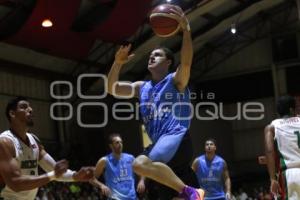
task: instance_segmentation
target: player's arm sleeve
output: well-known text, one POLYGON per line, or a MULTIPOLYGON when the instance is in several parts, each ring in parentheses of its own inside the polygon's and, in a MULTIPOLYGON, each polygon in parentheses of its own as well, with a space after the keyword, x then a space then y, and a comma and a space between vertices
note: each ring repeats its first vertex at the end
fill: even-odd
MULTIPOLYGON (((43 156, 39 161, 39 165, 44 171, 49 172, 53 171, 56 164, 56 162, 46 151, 43 156)), ((75 172, 69 169, 63 174, 63 175, 57 178, 55 178, 56 181, 65 182, 70 182, 74 181, 73 176, 75 172)))

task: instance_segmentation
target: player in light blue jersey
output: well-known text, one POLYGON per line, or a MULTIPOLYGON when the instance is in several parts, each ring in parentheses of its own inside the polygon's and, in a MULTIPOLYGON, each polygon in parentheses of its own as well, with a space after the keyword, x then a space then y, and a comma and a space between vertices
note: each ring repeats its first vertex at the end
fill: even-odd
POLYGON ((206 193, 205 194, 205 200, 227 200, 231 199, 231 183, 227 166, 226 162, 222 158, 216 154, 216 141, 213 139, 208 139, 205 143, 205 154, 200 156, 195 159, 192 165, 192 168, 195 172, 197 176, 200 186, 204 188, 206 193))
MULTIPOLYGON (((94 178, 91 182, 92 184, 100 188, 102 194, 107 197, 111 200, 136 200, 137 198, 135 186, 135 176, 132 168, 132 164, 134 160, 134 156, 130 154, 124 153, 122 152, 123 146, 123 142, 121 136, 118 134, 111 134, 109 137, 109 146, 112 152, 109 154, 103 157, 97 162, 95 172, 95 176, 98 177, 104 173, 105 184, 94 178)), ((137 190, 139 193, 143 193, 145 189, 144 180, 145 179, 141 178, 137 186, 137 190)))
MULTIPOLYGON (((119 81, 119 75, 123 65, 134 57, 130 52, 131 45, 123 46, 118 50, 115 56, 115 60, 108 75, 108 91, 111 95, 125 97, 135 97, 140 99, 140 112, 148 134, 153 142, 153 146, 145 154, 140 156, 135 159, 133 166, 135 172, 140 175, 149 178, 170 188, 175 192, 175 196, 179 196, 187 200, 202 200, 204 194, 203 190, 188 186, 194 178, 197 185, 196 177, 190 167, 192 159, 192 146, 188 132, 191 117, 191 105, 189 99, 189 93, 187 86, 189 81, 193 55, 193 51, 190 26, 187 19, 180 7, 177 7, 171 10, 172 14, 178 21, 183 33, 182 45, 180 57, 180 63, 174 73, 169 73, 169 69, 174 63, 174 58, 168 49, 164 48, 156 48, 151 53, 148 62, 148 69, 152 76, 150 81, 137 81, 133 83, 123 82, 119 81), (185 178, 179 174, 188 174, 185 178)), ((173 197, 169 197, 160 197, 166 199, 172 199, 173 197)))

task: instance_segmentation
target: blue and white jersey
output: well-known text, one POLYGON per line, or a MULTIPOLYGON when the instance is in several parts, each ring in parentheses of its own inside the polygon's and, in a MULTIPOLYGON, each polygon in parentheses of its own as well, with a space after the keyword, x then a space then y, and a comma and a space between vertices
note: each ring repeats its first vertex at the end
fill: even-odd
POLYGON ((135 186, 134 174, 132 169, 132 165, 134 158, 131 154, 122 153, 119 160, 114 157, 112 153, 106 156, 106 163, 104 175, 105 182, 106 184, 110 189, 112 193, 111 199, 120 200, 135 200, 137 199, 136 195, 135 186))
POLYGON ((196 169, 196 173, 200 187, 204 189, 205 191, 205 200, 210 200, 222 198, 225 198, 223 173, 225 162, 222 158, 216 155, 215 156, 212 161, 208 160, 205 155, 203 155, 198 158, 198 168, 196 169))
POLYGON ((157 83, 156 84, 152 81, 148 81, 143 84, 140 90, 140 112, 147 132, 153 143, 155 143, 159 139, 161 135, 170 134, 174 135, 178 135, 178 139, 182 139, 183 136, 186 132, 190 125, 190 121, 192 117, 191 112, 190 93, 187 87, 184 92, 180 93, 174 84, 173 79, 174 73, 172 73, 167 75, 164 79, 157 83))

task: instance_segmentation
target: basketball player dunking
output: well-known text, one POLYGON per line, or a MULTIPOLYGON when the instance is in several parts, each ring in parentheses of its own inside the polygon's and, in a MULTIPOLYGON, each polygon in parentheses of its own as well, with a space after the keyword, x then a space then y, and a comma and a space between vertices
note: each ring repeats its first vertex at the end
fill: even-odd
POLYGON ((192 147, 188 132, 190 121, 188 119, 191 113, 190 107, 186 105, 190 102, 187 86, 189 80, 193 54, 191 34, 188 21, 180 7, 171 10, 172 14, 177 18, 183 33, 183 38, 180 58, 181 62, 174 73, 169 73, 169 69, 174 61, 172 53, 166 48, 157 48, 152 51, 148 63, 148 68, 153 78, 149 81, 138 81, 133 83, 123 82, 119 82, 119 74, 123 65, 134 56, 129 54, 131 46, 122 46, 116 53, 114 62, 108 75, 108 92, 113 95, 118 96, 129 97, 133 92, 135 97, 138 97, 140 101, 140 112, 148 134, 153 142, 152 148, 144 155, 138 156, 135 160, 133 166, 134 170, 138 175, 152 179, 178 192, 180 197, 189 200, 202 200, 205 191, 188 186, 176 175, 170 167, 177 168, 182 168, 187 167, 191 174, 187 180, 191 180, 192 175, 197 183, 197 180, 189 165, 192 158, 192 147))
POLYGON ((265 145, 267 162, 268 170, 270 177, 271 184, 270 189, 274 196, 278 196, 279 193, 283 199, 297 200, 300 199, 300 117, 296 116, 295 108, 296 104, 294 98, 290 96, 283 96, 279 98, 277 105, 277 111, 281 118, 275 120, 269 125, 265 129, 265 145), (276 156, 278 163, 278 169, 276 169, 276 156))

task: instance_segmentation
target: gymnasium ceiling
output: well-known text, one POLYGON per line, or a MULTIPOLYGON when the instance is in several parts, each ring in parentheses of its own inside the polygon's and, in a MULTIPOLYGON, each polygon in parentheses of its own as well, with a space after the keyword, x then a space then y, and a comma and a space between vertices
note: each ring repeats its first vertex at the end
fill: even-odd
MULTIPOLYGON (((134 81, 144 79, 147 75, 146 63, 148 54, 151 49, 159 44, 167 46, 178 54, 180 49, 181 40, 179 36, 168 38, 159 38, 153 34, 148 23, 148 14, 154 6, 166 2, 159 0, 0 0, 0 70, 5 70, 33 74, 51 80, 75 80, 81 73, 107 73, 112 62, 118 45, 128 42, 133 43, 133 50, 136 56, 132 61, 125 66, 122 72, 122 79, 134 81), (45 17, 51 18, 54 24, 52 28, 43 28, 40 24, 45 17)), ((195 57, 192 68, 191 81, 195 82, 206 73, 237 52, 252 43, 289 23, 291 14, 297 12, 296 0, 173 0, 174 4, 180 5, 184 10, 191 23, 195 57), (236 35, 230 34, 230 27, 233 23, 237 25, 238 31, 236 35), (269 22, 273 23, 272 30, 266 29, 265 25, 269 22), (200 63, 206 61, 205 67, 200 63), (249 33, 249 29, 256 30, 249 33), (218 53, 217 59, 213 58, 218 53)), ((92 79, 86 86, 86 90, 98 90, 101 85, 92 79)))

